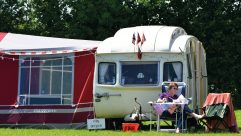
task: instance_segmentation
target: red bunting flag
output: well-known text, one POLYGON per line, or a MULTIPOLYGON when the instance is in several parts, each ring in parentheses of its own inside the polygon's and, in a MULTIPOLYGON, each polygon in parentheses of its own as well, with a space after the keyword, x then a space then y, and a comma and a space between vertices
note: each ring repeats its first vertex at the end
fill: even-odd
POLYGON ((135 32, 134 34, 133 32, 132 42, 135 46, 136 37, 135 39, 135 32))
POLYGON ((137 46, 140 41, 141 43, 141 39, 139 33, 137 35, 137 42, 136 40, 137 46))
POLYGON ((144 33, 143 34, 141 40, 141 46, 146 40, 144 33))

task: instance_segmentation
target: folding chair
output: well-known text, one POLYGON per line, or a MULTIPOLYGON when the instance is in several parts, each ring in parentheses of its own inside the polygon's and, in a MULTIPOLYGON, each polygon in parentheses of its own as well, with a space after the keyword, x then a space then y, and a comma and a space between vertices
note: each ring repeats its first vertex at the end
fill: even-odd
POLYGON ((229 129, 227 122, 225 118, 229 113, 229 109, 227 104, 213 104, 215 105, 206 106, 204 109, 205 116, 202 120, 198 120, 202 123, 207 127, 208 131, 214 131, 229 129))
POLYGON ((205 115, 205 117, 199 121, 200 124, 205 125, 208 131, 217 131, 222 130, 220 131, 228 130, 231 132, 239 132, 237 124, 233 106, 232 104, 231 95, 230 93, 223 93, 219 94, 215 93, 210 93, 207 97, 202 109, 205 115))
MULTIPOLYGON (((181 113, 180 104, 175 111, 172 116, 169 117, 165 116, 161 116, 160 119, 168 126, 162 126, 162 131, 175 131, 175 125, 177 125, 177 116, 178 118, 180 111, 181 113)), ((178 92, 177 94, 178 96, 182 94, 184 97, 186 94, 186 84, 183 82, 177 82, 178 86, 178 92)), ((170 82, 163 82, 162 85, 162 93, 167 92, 168 88, 168 86, 170 82)), ((181 128, 185 130, 186 130, 186 125, 181 128)), ((185 124, 187 124, 185 119, 184 123, 185 121, 184 125, 185 124)), ((157 129, 159 129, 158 127, 157 129)))

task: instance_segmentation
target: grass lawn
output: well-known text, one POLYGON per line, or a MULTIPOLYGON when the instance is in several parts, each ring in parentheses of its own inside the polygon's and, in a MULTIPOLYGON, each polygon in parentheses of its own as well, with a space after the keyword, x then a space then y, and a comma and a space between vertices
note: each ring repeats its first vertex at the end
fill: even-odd
MULTIPOLYGON (((0 136, 160 136, 180 135, 191 136, 197 135, 200 136, 204 135, 217 136, 224 136, 231 135, 241 136, 241 134, 239 133, 206 133, 202 132, 194 133, 189 133, 179 134, 159 132, 159 133, 154 131, 154 130, 150 132, 151 131, 140 131, 135 133, 133 132, 127 132, 108 130, 104 130, 90 131, 86 129, 75 129, 77 130, 71 129, 21 129, 1 128, 0 131, 0 136)), ((241 130, 241 110, 236 110, 235 112, 238 125, 240 130, 241 130)))

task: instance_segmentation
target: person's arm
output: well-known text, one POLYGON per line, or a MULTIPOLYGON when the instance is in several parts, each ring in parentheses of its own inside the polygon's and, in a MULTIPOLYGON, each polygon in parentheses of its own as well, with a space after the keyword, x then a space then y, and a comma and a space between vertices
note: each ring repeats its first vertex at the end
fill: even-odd
POLYGON ((158 98, 157 103, 163 103, 167 101, 167 99, 166 98, 160 99, 162 98, 158 98))
POLYGON ((157 101, 158 103, 162 103, 167 102, 167 94, 166 93, 162 93, 161 95, 160 93, 160 96, 157 101))

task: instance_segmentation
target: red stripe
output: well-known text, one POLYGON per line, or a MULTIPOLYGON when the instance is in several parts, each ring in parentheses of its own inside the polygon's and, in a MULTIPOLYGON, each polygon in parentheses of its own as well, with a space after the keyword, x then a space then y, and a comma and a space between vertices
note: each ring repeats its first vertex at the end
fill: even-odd
POLYGON ((0 43, 3 39, 7 34, 8 33, 0 32, 0 43))
POLYGON ((89 118, 93 118, 93 112, 84 112, 80 113, 55 113, 57 114, 49 113, 33 113, 11 114, 0 114, 0 124, 36 124, 55 123, 76 123, 87 122, 88 117, 89 118))
POLYGON ((42 105, 36 106, 23 106, 19 105, 17 108, 14 106, 0 106, 0 110, 4 110, 17 109, 69 109, 82 108, 89 107, 93 107, 93 104, 91 103, 87 104, 80 104, 75 106, 67 105, 46 105, 40 106, 42 105))
POLYGON ((42 54, 46 54, 48 52, 44 51, 42 52, 40 53, 42 54))
MULTIPOLYGON (((93 104, 94 103, 90 103, 86 104, 81 104, 77 105, 77 109, 78 108, 91 107, 94 107, 93 104)), ((91 96, 92 96, 92 95, 91 94, 91 96)))
POLYGON ((53 50, 52 53, 52 54, 56 54, 58 52, 53 50))
POLYGON ((10 52, 10 54, 14 55, 15 54, 17 53, 15 52, 10 52))

